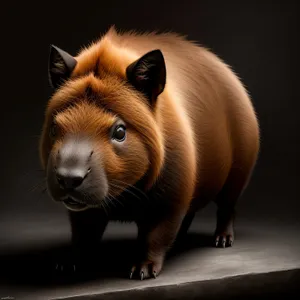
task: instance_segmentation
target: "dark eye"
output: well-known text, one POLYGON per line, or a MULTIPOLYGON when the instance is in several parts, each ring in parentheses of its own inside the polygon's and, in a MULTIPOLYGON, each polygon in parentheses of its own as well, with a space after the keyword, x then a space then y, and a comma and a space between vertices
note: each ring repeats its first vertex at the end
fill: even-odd
POLYGON ((112 139, 116 140, 119 142, 120 142, 124 141, 126 136, 126 129, 124 125, 118 125, 115 129, 113 133, 112 139))

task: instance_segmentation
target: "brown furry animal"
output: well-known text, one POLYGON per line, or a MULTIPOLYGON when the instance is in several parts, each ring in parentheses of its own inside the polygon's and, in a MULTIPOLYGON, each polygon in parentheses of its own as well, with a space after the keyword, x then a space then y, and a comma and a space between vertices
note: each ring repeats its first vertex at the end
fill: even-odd
POLYGON ((41 165, 46 169, 48 190, 53 200, 62 202, 67 207, 72 225, 72 238, 77 250, 91 249, 95 242, 99 242, 109 220, 135 221, 138 227, 139 258, 131 271, 131 276, 136 274, 142 278, 156 277, 162 269, 165 256, 179 233, 187 231, 195 213, 213 199, 218 206, 215 236, 216 246, 231 246, 234 238, 233 221, 236 202, 248 183, 257 159, 259 150, 259 126, 253 106, 245 89, 238 78, 225 63, 210 51, 178 35, 169 33, 164 34, 127 32, 118 34, 113 26, 101 39, 83 50, 75 57, 52 45, 49 63, 49 76, 55 91, 47 106, 40 146, 41 165))

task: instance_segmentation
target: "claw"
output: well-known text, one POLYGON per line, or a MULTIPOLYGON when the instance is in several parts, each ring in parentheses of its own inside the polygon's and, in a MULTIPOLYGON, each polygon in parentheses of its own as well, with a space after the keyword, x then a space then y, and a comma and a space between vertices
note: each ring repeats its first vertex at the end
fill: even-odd
POLYGON ((131 271, 129 277, 129 279, 132 279, 133 273, 133 271, 131 271))
POLYGON ((225 248, 226 244, 226 238, 223 237, 222 243, 222 247, 225 248))
POLYGON ((136 266, 133 266, 131 269, 131 271, 129 277, 131 280, 136 270, 136 266))
POLYGON ((222 235, 217 235, 215 239, 215 246, 218 247, 226 248, 227 247, 232 247, 234 238, 233 237, 231 234, 220 234, 222 235))
POLYGON ((157 278, 162 268, 162 262, 158 261, 154 261, 146 260, 148 261, 143 261, 138 263, 131 268, 129 276, 130 279, 135 278, 142 281, 148 279, 153 278, 157 278))
POLYGON ((219 239, 219 237, 217 237, 215 241, 215 246, 218 247, 219 239))

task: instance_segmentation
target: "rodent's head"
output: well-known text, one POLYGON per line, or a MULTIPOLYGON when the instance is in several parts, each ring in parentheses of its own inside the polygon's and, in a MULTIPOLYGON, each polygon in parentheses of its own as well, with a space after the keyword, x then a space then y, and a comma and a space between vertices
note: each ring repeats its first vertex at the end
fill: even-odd
POLYGON ((120 56, 113 57, 111 51, 102 51, 100 56, 99 45, 94 46, 75 57, 56 47, 52 46, 50 55, 49 66, 50 81, 55 91, 47 106, 43 129, 40 142, 40 156, 43 167, 46 171, 48 192, 55 201, 62 201, 68 209, 78 211, 102 205, 105 199, 115 197, 142 178, 146 178, 146 188, 151 187, 159 174, 164 159, 163 140, 156 122, 155 102, 157 97, 164 89, 166 72, 163 56, 159 50, 149 52, 139 59, 130 62, 124 70, 124 64, 118 63, 120 56), (113 68, 111 61, 115 59, 113 68))

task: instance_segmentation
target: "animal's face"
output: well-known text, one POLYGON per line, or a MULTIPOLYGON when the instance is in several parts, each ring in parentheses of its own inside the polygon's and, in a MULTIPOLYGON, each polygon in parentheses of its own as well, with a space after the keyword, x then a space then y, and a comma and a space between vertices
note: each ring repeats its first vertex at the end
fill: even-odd
MULTIPOLYGON (((46 170, 48 192, 55 201, 62 201, 68 209, 78 211, 101 206, 107 198, 111 201, 129 186, 133 185, 147 173, 152 183, 157 176, 163 160, 162 140, 156 126, 151 105, 146 101, 155 99, 162 90, 153 80, 152 76, 157 77, 153 71, 153 62, 150 76, 142 78, 152 78, 152 82, 145 87, 137 85, 142 82, 137 77, 142 75, 136 61, 125 70, 127 78, 113 77, 107 75, 102 78, 85 70, 84 74, 80 74, 80 67, 76 77, 71 75, 74 69, 78 64, 76 59, 57 48, 53 48, 50 57, 49 72, 52 85, 58 89, 48 104, 40 146, 42 163, 46 170)), ((145 61, 142 72, 147 72, 145 61)))
POLYGON ((59 112, 54 116, 49 133, 52 140, 51 154, 48 159, 47 170, 47 179, 48 189, 54 200, 63 201, 69 209, 80 210, 88 207, 99 206, 106 197, 115 197, 125 188, 133 184, 144 175, 148 168, 149 160, 147 149, 138 133, 120 117, 113 114, 86 100, 82 100, 77 104, 59 112))

